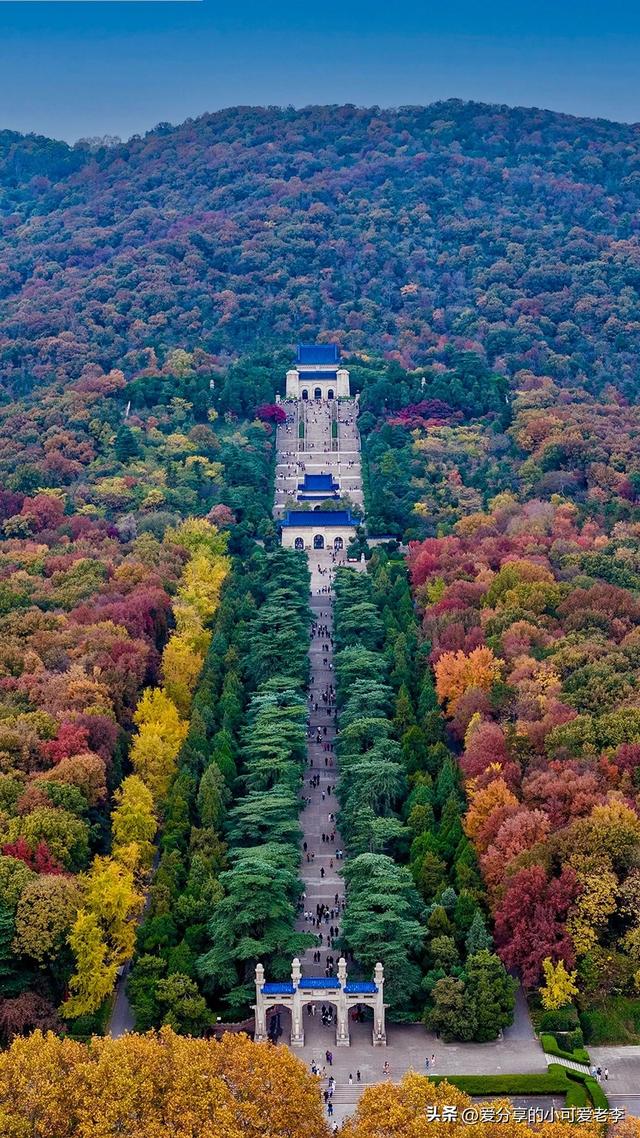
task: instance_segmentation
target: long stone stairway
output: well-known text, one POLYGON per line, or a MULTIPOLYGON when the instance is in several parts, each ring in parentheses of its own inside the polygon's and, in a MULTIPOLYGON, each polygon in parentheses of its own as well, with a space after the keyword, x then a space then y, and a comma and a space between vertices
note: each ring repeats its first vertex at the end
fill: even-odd
POLYGON ((308 742, 307 749, 308 762, 303 790, 305 803, 301 817, 304 838, 301 875, 304 883, 304 906, 297 927, 318 936, 319 942, 317 949, 308 949, 301 960, 303 975, 324 976, 332 963, 336 966, 339 954, 330 943, 338 936, 344 896, 344 885, 339 873, 343 843, 335 822, 337 803, 335 792, 337 769, 335 748, 336 728, 332 637, 333 633, 332 594, 318 592, 327 587, 332 566, 329 554, 323 551, 313 567, 311 606, 314 618, 310 647, 311 677, 309 692, 308 742))
MULTIPOLYGON (((338 566, 345 563, 346 553, 314 549, 308 553, 311 577, 310 602, 314 617, 310 646, 310 672, 307 759, 301 820, 303 830, 302 877, 306 894, 297 927, 318 936, 318 947, 308 949, 301 959, 303 975, 320 977, 336 971, 339 954, 332 944, 339 934, 344 897, 344 882, 339 874, 344 846, 334 820, 338 808, 335 790, 337 779, 335 685, 333 633, 333 574, 338 566)), ((343 489, 348 471, 349 492, 354 501, 363 501, 354 402, 349 400, 339 403, 320 402, 298 403, 294 411, 293 422, 304 421, 304 449, 299 450, 295 476, 288 479, 289 488, 304 473, 331 473, 343 489), (337 423, 337 439, 332 428, 333 420, 337 423)), ((284 449, 288 451, 293 431, 284 432, 284 449)))
POLYGON ((277 460, 275 490, 274 515, 278 518, 282 517, 288 501, 295 500, 298 484, 303 478, 305 472, 311 474, 330 473, 340 485, 342 494, 348 494, 354 505, 363 507, 360 443, 356 422, 357 408, 355 399, 345 399, 338 402, 300 401, 288 400, 282 405, 287 413, 287 422, 279 426, 277 434, 277 460), (332 420, 336 423, 337 437, 333 437, 332 420), (305 434, 300 435, 301 424, 305 434))
MULTIPOLYGON (((311 580, 310 602, 314 615, 314 628, 310 643, 311 681, 309 691, 307 762, 302 796, 310 800, 301 810, 303 841, 301 872, 305 895, 297 928, 323 937, 301 957, 302 974, 308 977, 325 977, 332 956, 334 975, 340 953, 330 946, 331 929, 340 936, 344 887, 339 871, 344 862, 335 853, 343 849, 342 837, 329 815, 337 813, 336 785, 338 781, 335 702, 331 694, 335 684, 333 633, 333 573, 345 560, 345 553, 335 554, 330 550, 308 551, 311 580), (330 918, 314 925, 303 913, 317 917, 317 906, 327 906, 330 918)), ((333 1066, 326 1068, 321 1087, 325 1090, 329 1073, 336 1077, 332 1121, 340 1122, 352 1112, 365 1087, 388 1077, 395 1081, 407 1070, 425 1071, 425 1056, 436 1053, 435 1073, 542 1073, 546 1067, 540 1046, 535 1039, 521 992, 515 1022, 501 1040, 490 1044, 443 1044, 418 1024, 387 1024, 387 1046, 382 1053, 371 1045, 371 1024, 354 1022, 349 1024, 351 1046, 335 1051, 335 1026, 323 1023, 321 1015, 304 1012, 304 1047, 297 1051, 307 1063, 322 1071, 327 1050, 333 1051, 333 1066)), ((331 473, 356 504, 363 503, 359 437, 356 424, 357 407, 354 400, 343 400, 334 408, 325 403, 287 401, 288 422, 279 428, 275 516, 281 517, 288 497, 293 499, 305 473, 331 473), (331 420, 338 422, 337 434, 331 420)))

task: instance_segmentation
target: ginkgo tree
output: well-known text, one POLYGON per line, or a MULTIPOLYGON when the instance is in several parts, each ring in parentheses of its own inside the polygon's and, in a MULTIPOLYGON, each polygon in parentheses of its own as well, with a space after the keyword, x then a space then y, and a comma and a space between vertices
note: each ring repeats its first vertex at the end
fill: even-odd
POLYGON ((329 1138, 330 1130, 324 1116, 316 1079, 289 1050, 251 1042, 245 1035, 226 1034, 220 1042, 181 1037, 165 1026, 160 1032, 141 1035, 130 1033, 116 1039, 94 1037, 88 1045, 36 1031, 26 1039, 18 1038, 0 1057, 0 1131, 6 1136, 49 1135, 59 1138, 111 1138, 115 1133, 127 1138, 171 1138, 263 1138, 268 1131, 270 1138, 329 1138))

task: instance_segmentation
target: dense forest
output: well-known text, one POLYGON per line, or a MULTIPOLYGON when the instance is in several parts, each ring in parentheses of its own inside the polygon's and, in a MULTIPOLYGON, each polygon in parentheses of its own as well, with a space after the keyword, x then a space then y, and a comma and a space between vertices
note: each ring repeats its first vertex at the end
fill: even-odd
POLYGON ((420 1018, 444 1040, 491 1041, 511 1022, 515 987, 494 951, 486 923, 487 900, 473 847, 463 828, 465 801, 459 768, 445 741, 444 720, 438 708, 428 657, 412 602, 404 559, 377 550, 370 560, 367 575, 341 568, 336 576, 336 675, 339 710, 339 823, 350 853, 344 868, 347 896, 341 944, 354 955, 365 974, 382 958, 389 974, 384 992, 394 1021, 411 1021, 420 1018))
POLYGON ((173 127, 167 124, 120 145, 68 145, 40 137, 0 132, 0 371, 5 387, 21 393, 54 379, 77 380, 87 363, 122 369, 127 379, 160 367, 174 348, 195 352, 198 369, 208 371, 244 354, 322 335, 340 341, 346 351, 385 355, 409 367, 445 363, 448 349, 475 351, 496 372, 509 376, 524 368, 598 393, 608 384, 633 397, 638 384, 640 148, 639 128, 540 111, 451 101, 386 111, 376 107, 232 108, 173 127))
POLYGON ((223 391, 198 380, 184 352, 153 379, 126 386, 123 374, 88 367, 74 384, 58 384, 9 408, 1 424, 0 667, 0 1036, 3 1041, 39 1025, 82 1035, 103 1025, 118 970, 131 956, 152 867, 159 859, 158 836, 176 831, 186 760, 200 722, 192 699, 205 680, 215 619, 227 580, 255 547, 256 534, 272 539, 273 425, 218 414, 214 401, 223 391))
POLYGON ((393 1014, 422 1019, 446 1039, 489 1039, 510 1019, 514 992, 504 967, 519 973, 549 1028, 566 1042, 640 1039, 639 824, 640 426, 638 407, 640 146, 636 127, 454 102, 392 111, 334 108, 229 110, 107 148, 0 133, 0 974, 0 1042, 42 1026, 83 1038, 104 1027, 117 972, 133 956, 128 988, 137 1026, 204 1035, 216 1017, 246 1016, 256 955, 279 978, 310 939, 293 928, 299 891, 298 789, 304 760, 308 574, 303 558, 280 550, 272 515, 275 401, 296 339, 339 340, 358 395, 368 532, 397 539, 371 555, 367 574, 338 573, 336 611, 340 823, 350 855, 341 946, 370 970, 394 926, 393 1014))
POLYGON ((468 805, 462 829, 475 848, 494 920, 496 948, 505 964, 518 973, 544 1012, 540 1021, 565 1041, 636 1040, 640 1034, 639 975, 636 879, 640 852, 638 662, 634 654, 639 622, 638 410, 610 387, 597 398, 582 388, 560 387, 548 376, 520 373, 506 409, 491 407, 496 378, 484 375, 483 393, 473 390, 473 379, 486 365, 460 356, 436 380, 398 371, 396 364, 355 369, 361 383, 361 423, 370 526, 408 542, 408 567, 421 621, 421 648, 432 666, 438 700, 447 717, 446 743, 457 753, 468 805), (469 378, 464 392, 456 381, 461 372, 469 378))
MULTIPOLYGON (((117 1040, 94 1038, 88 1045, 35 1032, 29 1039, 17 1039, 0 1057, 0 1125, 3 1135, 66 1138, 111 1138, 115 1135, 148 1135, 157 1138, 273 1138, 329 1138, 337 1132, 323 1112, 317 1077, 289 1049, 250 1041, 243 1035, 225 1035, 219 1044, 192 1038, 181 1038, 166 1026, 160 1033, 128 1034, 117 1040)), ((577 1124, 557 1116, 530 1126, 515 1117, 503 1090, 483 1106, 482 1120, 474 1118, 481 1104, 462 1088, 443 1080, 433 1081, 411 1071, 398 1084, 389 1080, 366 1087, 352 1117, 347 1117, 340 1131, 342 1138, 365 1138, 384 1133, 385 1138, 405 1138, 433 1132, 457 1138, 574 1138, 577 1124)), ((629 1118, 609 1131, 614 1138, 639 1138, 639 1119, 629 1118)), ((603 1124, 588 1117, 578 1123, 582 1138, 602 1138, 603 1124)), ((557 1087, 571 1088, 562 1068, 555 1067, 557 1087)))

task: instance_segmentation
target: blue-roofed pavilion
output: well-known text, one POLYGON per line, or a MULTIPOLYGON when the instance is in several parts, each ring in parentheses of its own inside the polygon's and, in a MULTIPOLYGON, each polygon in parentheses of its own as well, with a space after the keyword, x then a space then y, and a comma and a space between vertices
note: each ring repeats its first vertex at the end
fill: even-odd
POLYGON ((295 364, 288 370, 286 378, 286 398, 307 401, 331 400, 350 397, 349 373, 341 364, 338 344, 298 344, 296 351, 295 364))

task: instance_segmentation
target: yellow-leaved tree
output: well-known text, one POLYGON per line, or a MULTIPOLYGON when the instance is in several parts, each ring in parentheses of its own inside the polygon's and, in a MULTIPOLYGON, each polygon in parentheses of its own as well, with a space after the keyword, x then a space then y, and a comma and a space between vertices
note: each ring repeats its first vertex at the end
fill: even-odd
POLYGON ((543 960, 542 968, 545 980, 545 984, 540 990, 541 1001, 544 1008, 548 1010, 553 1010, 561 1008, 571 1003, 579 991, 575 982, 577 973, 575 971, 569 972, 561 959, 556 964, 548 957, 543 960))
POLYGON ((136 921, 142 910, 144 899, 136 887, 132 868, 108 857, 95 857, 89 872, 81 878, 83 904, 78 914, 69 938, 75 961, 75 970, 70 980, 71 997, 62 1005, 61 1012, 67 1019, 95 1012, 112 990, 118 967, 132 955, 135 943, 136 921))
POLYGON ((144 899, 142 894, 137 890, 132 869, 111 857, 98 857, 94 859, 90 870, 82 881, 85 906, 98 920, 108 946, 111 959, 119 966, 132 954, 135 942, 135 922, 142 910, 144 899))
MULTIPOLYGON (((95 1038, 87 1045, 36 1031, 29 1038, 18 1037, 9 1049, 0 1054, 0 1132, 4 1138, 114 1138, 257 1138, 330 1138, 316 1079, 288 1049, 253 1043, 244 1035, 225 1035, 221 1042, 177 1036, 169 1027, 156 1034, 127 1034, 117 1039, 95 1038)), ((592 1138, 586 1127, 585 1138, 592 1138)))
POLYGON ((131 760, 133 768, 151 792, 155 802, 161 801, 165 798, 176 771, 178 753, 188 731, 188 723, 181 718, 176 706, 164 690, 147 688, 140 699, 134 717, 138 730, 131 747, 131 760))
POLYGON ((409 1073, 397 1084, 387 1082, 367 1088, 359 1101, 355 1114, 347 1120, 340 1132, 341 1138, 524 1138, 528 1135, 537 1138, 575 1138, 576 1132, 583 1138, 598 1138, 602 1131, 597 1123, 585 1122, 576 1127, 575 1122, 544 1122, 532 1128, 513 1119, 513 1106, 507 1098, 482 1104, 446 1082, 436 1085, 425 1076, 409 1073), (487 1109, 487 1119, 480 1121, 480 1109, 484 1105, 487 1109))
POLYGON ((573 941, 577 954, 581 956, 589 952, 598 941, 600 933, 605 930, 610 916, 615 912, 619 885, 618 879, 613 870, 610 858, 605 855, 591 854, 577 854, 570 859, 570 864, 575 871, 580 887, 580 891, 567 924, 567 929, 573 941))
POLYGON ((95 914, 82 909, 78 914, 69 937, 69 943, 75 959, 75 970, 69 982, 70 996, 60 1007, 60 1013, 66 1018, 73 1018, 96 1011, 110 994, 116 979, 118 964, 109 960, 109 951, 95 914))
POLYGON ((194 647, 188 636, 183 633, 176 633, 171 637, 164 650, 162 657, 162 674, 164 689, 176 706, 180 714, 185 717, 189 715, 192 697, 204 662, 204 655, 194 647))
POLYGON ((501 664, 489 647, 481 646, 474 649, 468 654, 461 650, 454 652, 444 652, 435 663, 436 689, 438 699, 444 704, 449 715, 453 714, 462 695, 470 688, 477 688, 487 692, 501 676, 501 664))
POLYGON ((127 864, 138 864, 147 869, 151 866, 154 854, 153 840, 157 827, 152 793, 138 775, 129 775, 114 793, 114 809, 112 813, 112 850, 115 858, 127 864))

